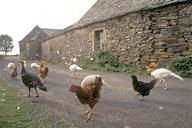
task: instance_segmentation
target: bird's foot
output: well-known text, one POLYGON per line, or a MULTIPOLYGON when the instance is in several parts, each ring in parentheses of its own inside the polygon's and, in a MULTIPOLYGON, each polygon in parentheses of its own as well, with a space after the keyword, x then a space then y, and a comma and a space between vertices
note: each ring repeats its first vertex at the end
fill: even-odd
POLYGON ((84 117, 85 122, 87 122, 91 119, 88 115, 84 117))
POLYGON ((163 89, 168 90, 168 88, 166 87, 163 89))

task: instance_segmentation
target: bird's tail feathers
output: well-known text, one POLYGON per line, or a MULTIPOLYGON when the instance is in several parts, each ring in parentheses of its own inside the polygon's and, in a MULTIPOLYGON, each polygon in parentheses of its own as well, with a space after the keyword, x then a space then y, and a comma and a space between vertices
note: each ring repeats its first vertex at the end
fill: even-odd
POLYGON ((150 90, 153 89, 157 81, 157 79, 155 79, 151 81, 150 80, 149 87, 150 90))
POLYGON ((102 83, 108 87, 108 88, 112 88, 111 87, 107 82, 102 79, 102 83))
POLYGON ((45 71, 48 76, 48 67, 45 67, 45 71))
POLYGON ((43 91, 47 92, 47 87, 43 86, 38 86, 39 89, 43 91))
POLYGON ((171 73, 171 77, 172 76, 178 79, 183 81, 184 79, 178 75, 174 73, 171 73))
POLYGON ((84 70, 80 67, 75 68, 78 70, 84 70))

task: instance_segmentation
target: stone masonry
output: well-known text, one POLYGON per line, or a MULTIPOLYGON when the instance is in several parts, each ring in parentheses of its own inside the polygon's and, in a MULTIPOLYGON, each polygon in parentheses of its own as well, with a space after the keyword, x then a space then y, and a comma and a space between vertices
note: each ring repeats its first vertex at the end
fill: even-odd
POLYGON ((192 55, 192 2, 187 2, 185 3, 176 3, 152 9, 146 10, 142 10, 135 12, 129 13, 125 15, 113 18, 105 21, 92 24, 82 27, 72 29, 62 34, 57 35, 44 41, 42 44, 42 55, 43 59, 55 63, 60 62, 65 63, 69 62, 74 57, 80 58, 85 57, 92 57, 95 53, 93 46, 94 44, 94 31, 100 29, 104 29, 105 41, 105 50, 111 51, 116 59, 123 62, 130 63, 143 63, 147 59, 157 62, 163 62, 169 59, 179 56, 188 56, 192 55))

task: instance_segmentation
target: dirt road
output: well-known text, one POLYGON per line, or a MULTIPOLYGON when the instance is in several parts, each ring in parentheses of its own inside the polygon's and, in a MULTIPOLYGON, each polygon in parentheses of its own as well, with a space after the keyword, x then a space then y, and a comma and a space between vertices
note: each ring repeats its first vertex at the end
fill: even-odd
MULTIPOLYGON (((39 91, 40 95, 40 98, 36 98, 33 89, 31 94, 35 96, 30 99, 32 101, 37 101, 37 106, 49 112, 54 114, 56 118, 55 121, 57 125, 57 120, 62 120, 66 123, 63 126, 73 128, 174 128, 192 128, 192 79, 185 78, 184 82, 178 80, 172 79, 168 80, 168 84, 169 90, 164 90, 163 87, 157 87, 151 92, 150 96, 146 97, 144 102, 137 101, 132 89, 131 80, 129 74, 115 73, 109 73, 87 70, 82 71, 77 73, 78 75, 76 79, 70 79, 71 73, 69 70, 62 68, 57 68, 54 66, 49 66, 49 73, 46 85, 49 91, 46 93, 39 91), (79 85, 84 77, 91 74, 100 74, 107 83, 112 86, 111 88, 103 87, 101 94, 101 99, 95 107, 93 113, 92 120, 87 123, 84 122, 81 114, 84 110, 85 106, 81 105, 77 98, 73 94, 69 92, 69 86, 71 83, 79 85)), ((0 60, 0 79, 6 82, 8 86, 20 92, 27 98, 28 89, 21 83, 20 76, 16 81, 10 78, 6 69, 8 62, 15 62, 14 60, 10 60, 10 58, 5 58, 7 59, 0 60)), ((154 78, 147 76, 139 76, 139 80, 148 81, 154 78)), ((28 65, 27 70, 31 72, 30 66, 28 61, 28 65)), ((57 128, 59 126, 55 125, 49 127, 53 127, 57 128)), ((20 66, 18 70, 20 73, 20 66)))

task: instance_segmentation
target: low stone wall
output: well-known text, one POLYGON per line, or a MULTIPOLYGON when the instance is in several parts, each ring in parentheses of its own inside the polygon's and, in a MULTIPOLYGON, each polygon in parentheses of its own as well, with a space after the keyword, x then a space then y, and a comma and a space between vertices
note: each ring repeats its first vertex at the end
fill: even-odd
POLYGON ((114 57, 120 61, 130 63, 143 63, 147 59, 157 62, 163 62, 168 59, 173 58, 177 56, 183 56, 192 55, 192 3, 184 3, 180 4, 175 4, 164 7, 158 8, 152 10, 140 11, 116 18, 103 22, 87 26, 83 28, 75 29, 65 33, 65 34, 51 38, 47 40, 42 43, 42 48, 43 52, 42 55, 43 59, 52 62, 56 63, 60 62, 65 63, 70 61, 74 57, 89 57, 94 55, 93 47, 94 35, 94 31, 100 28, 104 29, 105 33, 105 49, 111 51, 114 55, 114 57))

